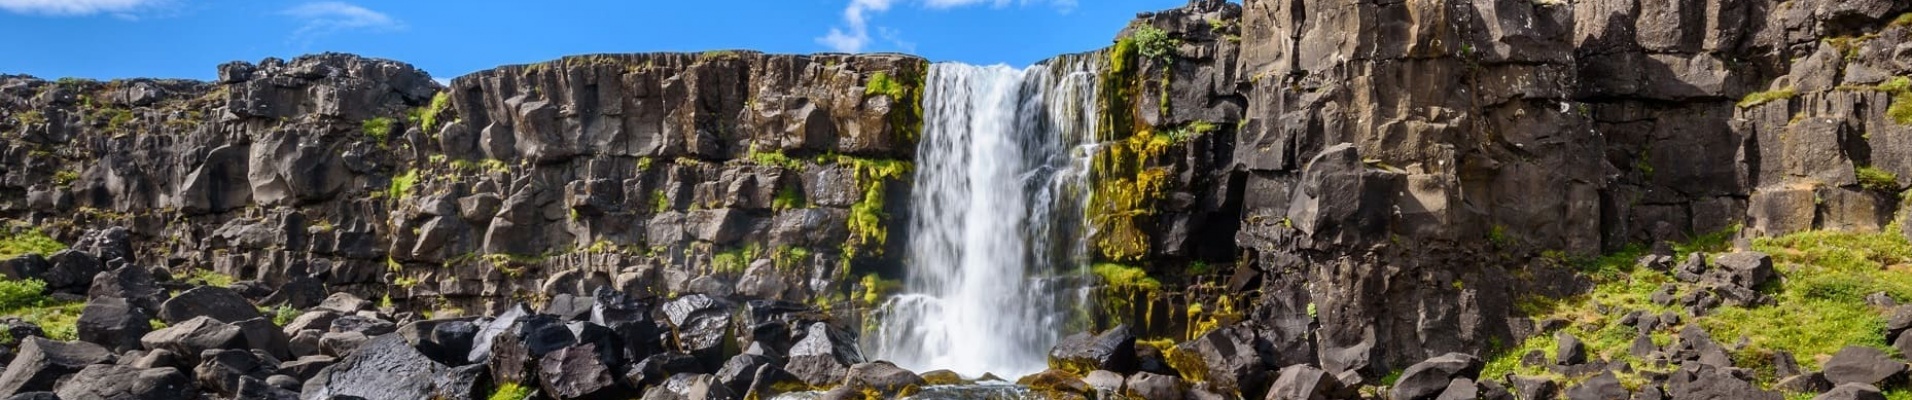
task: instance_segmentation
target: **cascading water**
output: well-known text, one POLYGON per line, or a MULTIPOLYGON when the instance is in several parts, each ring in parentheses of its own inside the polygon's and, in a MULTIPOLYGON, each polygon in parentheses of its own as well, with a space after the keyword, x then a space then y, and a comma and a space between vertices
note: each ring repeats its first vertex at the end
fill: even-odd
POLYGON ((973 378, 989 372, 1012 378, 1045 369, 1045 357, 1087 295, 1080 283, 1087 252, 1082 211, 1088 199, 1085 186, 1095 127, 1095 57, 1071 56, 1025 69, 948 64, 933 64, 926 84, 924 133, 918 147, 907 259, 909 274, 906 293, 889 299, 876 316, 880 322, 872 339, 875 356, 914 370, 948 369, 973 378))

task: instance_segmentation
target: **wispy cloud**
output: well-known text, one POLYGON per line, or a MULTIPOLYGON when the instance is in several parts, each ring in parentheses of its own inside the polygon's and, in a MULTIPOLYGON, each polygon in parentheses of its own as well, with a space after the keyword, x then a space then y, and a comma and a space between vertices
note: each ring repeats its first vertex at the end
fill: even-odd
POLYGON ((282 14, 304 21, 304 25, 292 34, 295 39, 307 39, 347 31, 391 32, 406 29, 404 22, 385 14, 352 4, 335 1, 320 1, 307 3, 285 10, 282 14))
MULTIPOLYGON (((871 18, 890 9, 894 4, 911 2, 908 0, 850 0, 850 4, 844 9, 842 25, 831 27, 827 34, 817 38, 817 42, 839 52, 854 53, 863 51, 872 41, 871 32, 871 18)), ((1029 5, 1034 4, 1048 4, 1053 6, 1059 11, 1065 13, 1072 11, 1077 4, 1077 0, 919 0, 923 7, 939 10, 986 4, 998 8, 1006 7, 1013 4, 1029 5)), ((879 38, 905 51, 913 51, 915 44, 901 40, 900 31, 886 27, 877 27, 879 38)))
POLYGON ((100 14, 110 14, 127 18, 131 18, 133 12, 159 5, 166 0, 0 0, 0 10, 21 14, 56 16, 86 16, 100 14))

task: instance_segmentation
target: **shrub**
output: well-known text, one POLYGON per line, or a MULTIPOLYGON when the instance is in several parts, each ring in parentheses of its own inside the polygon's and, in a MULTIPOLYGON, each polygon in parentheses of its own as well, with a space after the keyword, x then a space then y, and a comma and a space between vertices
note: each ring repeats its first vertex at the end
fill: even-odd
POLYGON ((381 117, 377 117, 362 121, 361 126, 363 133, 377 142, 384 142, 389 138, 394 127, 394 122, 391 118, 381 117))
POLYGON ((1894 193, 1898 192, 1899 187, 1896 174, 1873 166, 1862 166, 1855 170, 1858 180, 1863 188, 1883 192, 1894 193))
POLYGON ((49 255, 67 248, 68 247, 35 228, 0 236, 0 260, 8 259, 27 254, 49 255))
POLYGON ((38 306, 47 299, 45 295, 45 282, 35 279, 27 279, 23 280, 0 280, 0 310, 13 310, 28 307, 38 306))
POLYGON ((1167 61, 1175 49, 1179 45, 1179 41, 1170 37, 1168 32, 1150 25, 1141 25, 1131 34, 1138 51, 1142 56, 1160 61, 1167 61))

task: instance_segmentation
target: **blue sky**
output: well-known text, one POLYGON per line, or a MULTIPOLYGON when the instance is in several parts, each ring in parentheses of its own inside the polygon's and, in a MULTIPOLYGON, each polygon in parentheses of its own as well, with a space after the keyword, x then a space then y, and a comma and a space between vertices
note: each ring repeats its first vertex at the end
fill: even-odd
POLYGON ((407 61, 443 79, 501 65, 543 61, 570 54, 741 49, 786 53, 898 51, 922 55, 934 61, 1026 65, 1057 54, 1089 50, 1105 46, 1137 12, 1177 7, 1187 0, 555 0, 539 1, 465 0, 461 1, 373 0, 321 1, 289 0, 0 0, 0 49, 0 73, 33 75, 49 79, 69 76, 102 79, 136 77, 212 79, 220 62, 338 51, 407 61))

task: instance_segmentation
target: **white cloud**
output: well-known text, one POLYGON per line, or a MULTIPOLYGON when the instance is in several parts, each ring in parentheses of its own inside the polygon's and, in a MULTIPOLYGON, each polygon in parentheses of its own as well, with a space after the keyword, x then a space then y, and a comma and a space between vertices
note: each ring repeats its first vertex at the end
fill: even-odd
MULTIPOLYGON (((870 27, 870 19, 875 15, 889 10, 894 3, 907 2, 911 0, 851 0, 843 14, 843 25, 831 28, 826 35, 816 38, 817 42, 839 52, 854 53, 863 51, 871 42, 870 27)), ((1077 4, 1077 0, 919 0, 924 7, 940 10, 984 4, 999 8, 1015 4, 1029 5, 1034 4, 1050 4, 1063 13, 1071 12, 1077 4)), ((885 27, 877 27, 880 38, 905 51, 913 51, 915 44, 901 40, 900 31, 885 27)))
POLYGON ((126 13, 161 4, 163 0, 0 0, 0 10, 14 13, 56 16, 84 16, 105 13, 119 15, 130 15, 126 13))
POLYGON ((352 30, 380 32, 401 30, 405 28, 405 24, 389 15, 344 2, 332 1, 309 2, 284 11, 281 13, 304 21, 304 25, 293 34, 294 38, 307 38, 352 30))

